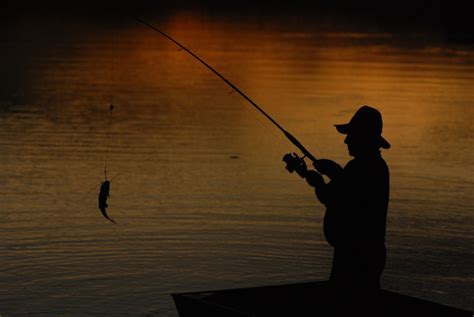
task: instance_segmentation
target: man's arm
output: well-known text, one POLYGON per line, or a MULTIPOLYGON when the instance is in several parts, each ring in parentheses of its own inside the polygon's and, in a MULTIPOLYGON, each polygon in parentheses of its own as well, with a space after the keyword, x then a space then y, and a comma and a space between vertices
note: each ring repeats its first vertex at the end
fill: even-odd
POLYGON ((315 194, 319 201, 327 207, 333 206, 336 202, 336 189, 333 181, 332 180, 328 183, 326 183, 321 175, 317 172, 313 170, 309 170, 306 175, 306 179, 309 185, 315 188, 315 194))
POLYGON ((294 152, 284 155, 283 160, 286 164, 286 169, 291 173, 295 170, 299 176, 306 179, 307 183, 311 186, 315 188, 316 195, 319 201, 327 207, 336 201, 335 187, 332 183, 332 181, 338 178, 342 175, 343 170, 341 166, 333 161, 326 159, 321 159, 314 162, 313 164, 320 173, 314 170, 307 170, 306 164, 305 164, 303 159, 299 158, 294 152), (331 179, 330 183, 326 184, 321 174, 326 175, 331 179))
POLYGON ((340 165, 333 161, 328 159, 320 159, 312 163, 314 167, 318 172, 319 172, 324 175, 325 175, 330 178, 329 179, 333 180, 338 178, 343 173, 343 169, 340 165))

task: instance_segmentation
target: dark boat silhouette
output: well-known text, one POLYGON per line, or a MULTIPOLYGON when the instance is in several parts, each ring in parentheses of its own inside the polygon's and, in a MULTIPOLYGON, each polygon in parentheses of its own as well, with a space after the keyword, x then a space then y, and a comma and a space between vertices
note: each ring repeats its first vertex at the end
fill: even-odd
MULTIPOLYGON (((341 316, 334 311, 339 311, 343 303, 329 299, 328 282, 310 282, 305 283, 271 286, 186 293, 172 294, 180 317, 199 316, 213 317, 222 316, 236 317, 251 316, 341 316)), ((473 313, 466 310, 455 308, 432 302, 385 290, 381 290, 377 298, 377 302, 372 305, 365 310, 354 311, 349 307, 342 308, 355 316, 364 315, 371 316, 375 312, 377 316, 429 316, 472 317, 473 313)))

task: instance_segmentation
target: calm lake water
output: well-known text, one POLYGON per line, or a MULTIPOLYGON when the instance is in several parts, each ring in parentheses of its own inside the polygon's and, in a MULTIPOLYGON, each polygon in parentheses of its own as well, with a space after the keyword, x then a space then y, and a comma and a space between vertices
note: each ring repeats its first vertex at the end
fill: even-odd
MULTIPOLYGON (((300 178, 285 171, 281 156, 296 149, 267 121, 221 81, 170 42, 133 21, 121 18, 111 24, 24 16, 9 20, 5 39, 0 45, 2 84, 0 100, 0 198, 1 220, 0 316, 83 316, 88 315, 177 316, 170 293, 255 286, 327 279, 333 252, 322 237, 323 206, 317 203, 312 190, 300 178), (121 174, 112 181, 108 214, 118 222, 116 226, 104 219, 97 207, 97 185, 103 177, 110 104, 114 104, 109 150, 108 174, 121 174)), ((427 39, 421 34, 397 35, 386 33, 319 29, 249 18, 245 25, 239 21, 198 14, 176 12, 165 19, 147 17, 149 21, 178 38, 242 89, 318 157, 331 158, 343 164, 349 160, 343 138, 331 125, 348 121, 357 108, 365 103, 377 107, 384 116, 384 134, 393 146, 383 154, 391 170, 391 195, 387 235, 388 261, 382 282, 383 288, 466 309, 473 309, 474 137, 474 49, 427 39)))

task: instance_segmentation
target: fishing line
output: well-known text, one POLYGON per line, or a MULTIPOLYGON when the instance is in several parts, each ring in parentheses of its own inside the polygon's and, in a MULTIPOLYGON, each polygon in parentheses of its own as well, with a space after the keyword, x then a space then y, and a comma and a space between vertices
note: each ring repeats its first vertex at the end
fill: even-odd
POLYGON ((107 172, 108 154, 108 150, 110 138, 111 130, 112 119, 112 115, 114 107, 113 105, 110 105, 110 113, 109 120, 107 137, 106 144, 105 154, 104 173, 105 179, 107 182, 107 172))
MULTIPOLYGON (((114 107, 113 102, 113 92, 110 98, 112 102, 110 105, 109 110, 110 111, 108 129, 107 133, 106 146, 105 154, 104 173, 105 181, 107 181, 107 172, 108 154, 108 150, 110 139, 111 129, 112 119, 112 115, 114 107)), ((111 63, 111 69, 110 73, 112 76, 112 78, 116 77, 115 73, 116 69, 116 56, 115 54, 112 58, 111 63)))

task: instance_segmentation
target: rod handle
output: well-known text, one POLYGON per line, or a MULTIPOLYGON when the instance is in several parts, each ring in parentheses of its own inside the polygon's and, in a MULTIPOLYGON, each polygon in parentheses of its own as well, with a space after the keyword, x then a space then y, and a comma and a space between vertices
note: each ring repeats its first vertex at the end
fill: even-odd
POLYGON ((289 140, 292 143, 299 149, 300 149, 303 154, 310 159, 313 163, 317 161, 317 159, 295 138, 292 134, 285 130, 283 130, 284 134, 289 140))

